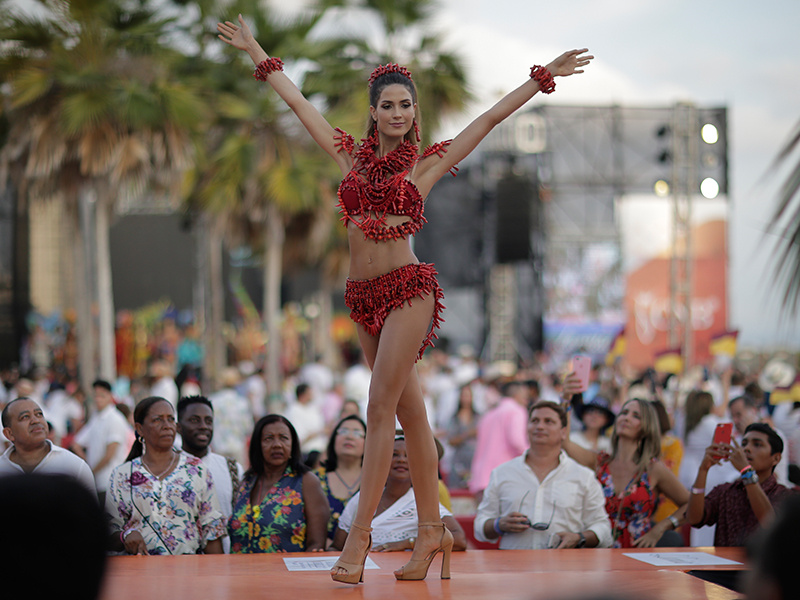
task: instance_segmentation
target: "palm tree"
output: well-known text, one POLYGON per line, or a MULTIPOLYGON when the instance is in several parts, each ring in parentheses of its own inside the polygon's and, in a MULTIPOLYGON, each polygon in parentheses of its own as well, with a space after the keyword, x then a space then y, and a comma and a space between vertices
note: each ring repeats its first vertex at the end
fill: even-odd
MULTIPOLYGON (((441 36, 432 31, 430 20, 436 8, 436 0, 320 0, 320 7, 327 10, 336 7, 351 10, 365 10, 379 22, 383 29, 383 36, 369 35, 370 39, 381 38, 374 46, 367 43, 365 49, 350 61, 361 66, 360 79, 355 85, 346 87, 351 90, 355 89, 360 97, 359 106, 366 106, 366 95, 364 83, 368 74, 375 66, 389 62, 398 62, 407 66, 411 71, 419 92, 419 103, 424 109, 423 145, 429 143, 444 117, 464 110, 473 97, 467 90, 466 74, 460 57, 444 50, 441 36)), ((339 89, 340 103, 352 103, 353 97, 341 92, 342 81, 324 78, 325 71, 320 73, 322 80, 309 77, 309 91, 325 91, 327 97, 338 99, 335 87, 339 89)), ((353 48, 347 48, 349 54, 353 54, 353 48)))
POLYGON ((85 386, 97 375, 114 380, 116 373, 114 342, 114 316, 108 233, 117 202, 148 192, 170 199, 180 199, 180 174, 189 167, 194 149, 191 133, 206 111, 199 95, 170 76, 169 60, 177 54, 159 44, 172 23, 139 4, 110 0, 87 0, 67 2, 40 0, 36 17, 12 10, 4 11, 0 71, 7 88, 3 110, 11 126, 7 143, 2 149, 0 163, 11 165, 10 174, 16 176, 15 186, 32 202, 62 201, 70 217, 76 260, 83 268, 75 282, 75 296, 79 314, 81 379, 85 386), (90 305, 95 295, 99 306, 99 365, 95 362, 90 305), (96 247, 96 282, 93 287, 88 248, 96 247), (90 219, 80 220, 81 215, 93 217, 95 224, 90 231, 85 225, 90 219))
MULTIPOLYGON (((790 167, 790 172, 779 191, 778 206, 770 225, 771 231, 780 233, 774 271, 776 281, 784 287, 783 308, 789 315, 796 316, 798 311, 798 299, 800 299, 800 202, 798 202, 800 187, 800 159, 790 167)), ((800 122, 798 122, 778 155, 773 168, 785 165, 800 148, 800 122)))

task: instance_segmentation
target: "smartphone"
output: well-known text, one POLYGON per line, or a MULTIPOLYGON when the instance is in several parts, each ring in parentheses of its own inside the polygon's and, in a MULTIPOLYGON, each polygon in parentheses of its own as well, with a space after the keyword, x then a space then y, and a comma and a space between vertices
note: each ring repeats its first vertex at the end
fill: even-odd
POLYGON ((583 355, 575 355, 572 359, 572 371, 580 378, 581 384, 580 392, 584 392, 588 389, 591 366, 591 358, 583 355))
POLYGON ((733 423, 721 423, 716 425, 712 444, 730 444, 731 442, 732 431, 733 423))

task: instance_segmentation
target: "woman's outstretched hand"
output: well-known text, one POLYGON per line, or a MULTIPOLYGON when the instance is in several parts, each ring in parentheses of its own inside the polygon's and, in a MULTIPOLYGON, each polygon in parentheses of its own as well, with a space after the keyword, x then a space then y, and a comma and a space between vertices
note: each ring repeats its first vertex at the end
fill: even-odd
POLYGON ((593 55, 584 55, 589 50, 586 48, 582 49, 567 51, 547 65, 547 68, 553 76, 560 76, 564 77, 584 72, 583 67, 587 66, 594 57, 593 55))
POLYGON ((247 50, 254 39, 251 31, 249 27, 245 22, 241 14, 238 17, 240 27, 229 21, 217 24, 217 30, 221 34, 217 37, 226 43, 240 50, 247 50))

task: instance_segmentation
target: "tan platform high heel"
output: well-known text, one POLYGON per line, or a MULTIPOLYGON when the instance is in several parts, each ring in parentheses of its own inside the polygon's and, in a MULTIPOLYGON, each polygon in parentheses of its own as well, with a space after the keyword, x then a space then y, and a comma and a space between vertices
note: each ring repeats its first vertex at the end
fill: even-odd
POLYGON ((419 523, 419 527, 433 527, 442 529, 441 539, 438 547, 433 550, 423 559, 412 559, 404 566, 399 570, 394 572, 395 576, 397 580, 422 580, 426 578, 428 569, 437 553, 441 551, 443 555, 441 573, 441 579, 450 579, 450 556, 454 541, 452 534, 446 527, 443 522, 433 523, 419 523))
POLYGON ((350 584, 357 584, 363 582, 363 572, 367 556, 372 546, 371 527, 365 527, 353 521, 352 528, 356 528, 369 533, 369 540, 362 560, 360 564, 343 562, 341 559, 337 560, 330 573, 333 580, 339 582, 350 584), (345 572, 337 572, 340 569, 345 572))

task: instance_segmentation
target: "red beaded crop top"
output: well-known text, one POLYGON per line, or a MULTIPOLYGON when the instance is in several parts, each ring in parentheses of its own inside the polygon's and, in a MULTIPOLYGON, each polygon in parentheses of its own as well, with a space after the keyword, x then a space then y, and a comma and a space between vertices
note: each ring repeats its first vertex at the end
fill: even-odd
MULTIPOLYGON (((354 137, 337 128, 336 142, 339 152, 344 150, 353 157, 353 167, 340 183, 337 194, 341 220, 346 226, 352 222, 363 231, 365 238, 377 241, 403 239, 418 232, 426 221, 424 215, 424 201, 415 185, 406 178, 414 165, 423 158, 436 154, 441 157, 446 150, 450 140, 429 146, 420 156, 417 151, 417 146, 408 141, 403 141, 400 146, 383 157, 377 157, 375 151, 378 141, 376 136, 364 140, 356 147, 354 137), (387 226, 386 215, 408 216, 409 220, 396 226, 387 226)), ((455 174, 455 166, 451 171, 455 174)))

